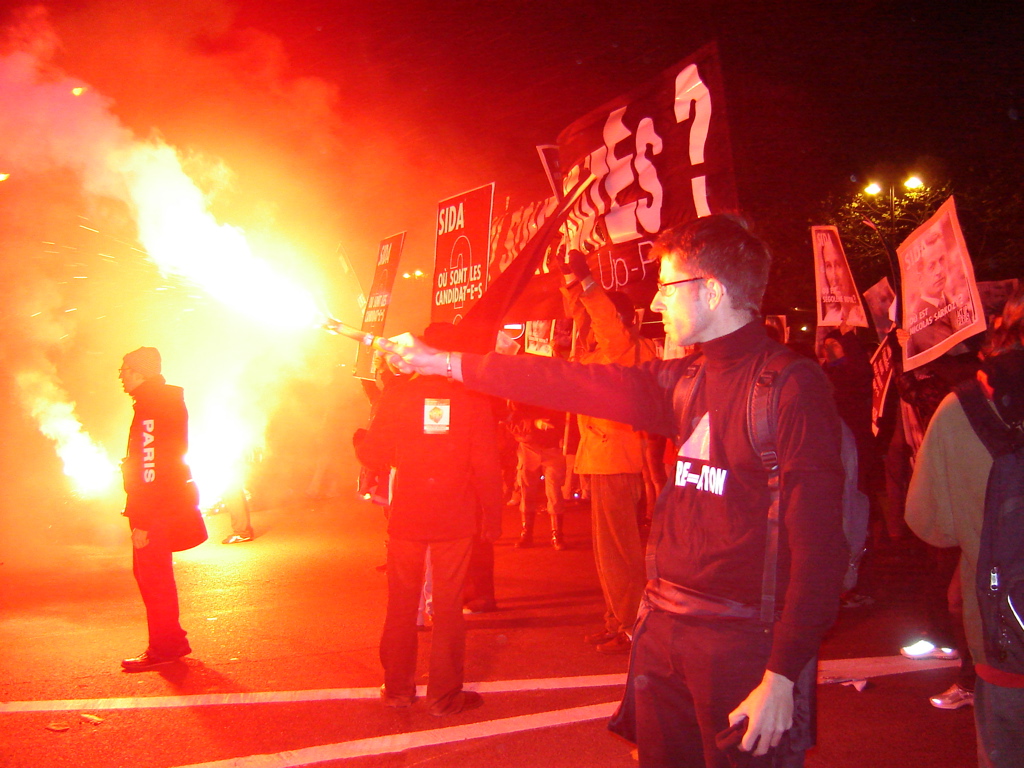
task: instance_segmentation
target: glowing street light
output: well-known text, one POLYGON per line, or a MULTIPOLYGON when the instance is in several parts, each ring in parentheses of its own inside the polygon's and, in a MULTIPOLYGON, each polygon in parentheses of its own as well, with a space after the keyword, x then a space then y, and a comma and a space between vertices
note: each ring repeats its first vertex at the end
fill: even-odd
MULTIPOLYGON (((901 291, 901 279, 897 256, 892 243, 892 238, 896 228, 896 186, 890 183, 888 187, 888 219, 885 225, 885 235, 870 218, 865 218, 865 223, 872 227, 878 235, 881 241, 888 260, 893 279, 893 284, 896 295, 896 311, 897 317, 901 317, 900 299, 901 291)), ((904 180, 903 187, 909 191, 914 192, 925 189, 925 183, 916 175, 912 175, 904 180)), ((863 191, 867 196, 875 197, 883 193, 883 187, 876 182, 871 182, 863 191)))
MULTIPOLYGON (((911 175, 903 182, 903 186, 909 190, 918 190, 925 186, 923 181, 917 175, 911 175)), ((863 189, 864 193, 871 196, 875 196, 879 194, 883 191, 883 187, 876 182, 871 182, 868 186, 863 189)), ((889 184, 890 200, 894 196, 895 190, 894 186, 889 184)))

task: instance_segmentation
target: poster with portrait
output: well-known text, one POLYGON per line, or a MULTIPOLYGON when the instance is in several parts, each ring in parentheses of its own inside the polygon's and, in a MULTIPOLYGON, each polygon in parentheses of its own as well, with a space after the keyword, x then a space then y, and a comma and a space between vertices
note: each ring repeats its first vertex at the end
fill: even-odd
POLYGON ((525 341, 525 353, 549 357, 553 357, 553 349, 552 336, 555 323, 551 320, 532 320, 526 322, 525 341))
POLYGON ((932 217, 911 234, 897 249, 902 281, 903 328, 909 335, 903 350, 904 370, 909 371, 939 357, 961 341, 985 329, 986 322, 971 262, 957 218, 954 200, 952 195, 932 217))
POLYGON ((867 318, 839 237, 838 229, 833 226, 813 226, 811 231, 815 270, 815 280, 817 292, 817 325, 833 327, 843 325, 868 328, 867 318))
POLYGON ((458 323, 488 287, 488 263, 494 184, 491 183, 440 202, 438 208, 431 314, 431 322, 443 322, 458 323))
MULTIPOLYGON (((364 310, 361 330, 376 336, 383 336, 386 317, 404 243, 405 231, 380 242, 374 277, 364 310)), ((358 378, 373 380, 376 374, 375 363, 379 359, 373 352, 373 348, 363 344, 359 344, 353 375, 358 378)))
POLYGON ((863 296, 880 342, 884 340, 887 334, 896 326, 894 305, 896 296, 887 277, 884 277, 864 292, 863 296))

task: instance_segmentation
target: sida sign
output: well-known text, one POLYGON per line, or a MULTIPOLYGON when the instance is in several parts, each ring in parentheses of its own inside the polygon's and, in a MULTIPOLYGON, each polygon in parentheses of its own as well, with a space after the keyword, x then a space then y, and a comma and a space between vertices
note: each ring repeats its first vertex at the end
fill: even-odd
POLYGON ((480 298, 487 286, 487 268, 489 252, 490 226, 494 187, 492 183, 442 201, 438 206, 431 316, 431 322, 459 322, 473 303, 480 298))

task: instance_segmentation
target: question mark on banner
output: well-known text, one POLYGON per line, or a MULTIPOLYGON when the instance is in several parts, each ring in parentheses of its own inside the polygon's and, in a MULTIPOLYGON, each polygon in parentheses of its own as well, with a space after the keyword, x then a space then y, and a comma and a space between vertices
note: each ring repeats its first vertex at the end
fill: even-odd
MULTIPOLYGON (((700 78, 696 64, 690 64, 677 75, 674 113, 678 124, 690 118, 691 103, 695 105, 694 113, 689 132, 689 157, 691 165, 695 166, 704 163, 704 151, 709 129, 712 110, 710 91, 700 78)), ((691 186, 697 217, 709 216, 711 212, 707 200, 706 175, 702 175, 691 178, 691 186)))

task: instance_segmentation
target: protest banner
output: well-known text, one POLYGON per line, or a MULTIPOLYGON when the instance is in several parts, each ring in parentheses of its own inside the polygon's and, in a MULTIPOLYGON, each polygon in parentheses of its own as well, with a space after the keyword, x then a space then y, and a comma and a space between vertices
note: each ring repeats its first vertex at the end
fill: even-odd
POLYGON ((884 341, 887 335, 896 325, 893 306, 896 296, 887 277, 884 277, 864 292, 863 296, 880 342, 884 341))
POLYGON ((488 287, 488 260, 494 184, 491 183, 440 202, 438 208, 431 313, 431 321, 458 323, 488 287))
MULTIPOLYGON (((374 277, 364 310, 361 330, 376 336, 383 336, 386 317, 405 239, 405 231, 380 242, 374 277)), ((358 378, 371 380, 375 379, 374 357, 372 348, 364 344, 359 344, 353 376, 358 378)))
POLYGON ((557 138, 564 189, 569 189, 591 174, 597 179, 571 210, 562 229, 562 252, 577 249, 588 254, 592 273, 603 288, 614 291, 641 282, 653 287, 659 264, 649 257, 650 245, 659 231, 701 216, 737 209, 723 87, 716 46, 710 44, 634 91, 609 102, 568 126, 557 138))
POLYGON ((894 371, 894 365, 893 344, 884 340, 876 350, 870 360, 873 377, 872 386, 871 425, 873 434, 877 437, 879 430, 879 424, 883 411, 887 394, 891 383, 894 371))
POLYGON ((833 327, 843 325, 859 327, 868 327, 867 319, 836 226, 812 226, 811 230, 817 295, 817 325, 833 327))
POLYGON ((903 327, 909 335, 903 351, 905 372, 911 370, 939 357, 961 341, 985 329, 986 323, 970 257, 957 219, 954 200, 951 195, 932 217, 912 233, 897 249, 902 282, 903 327))

